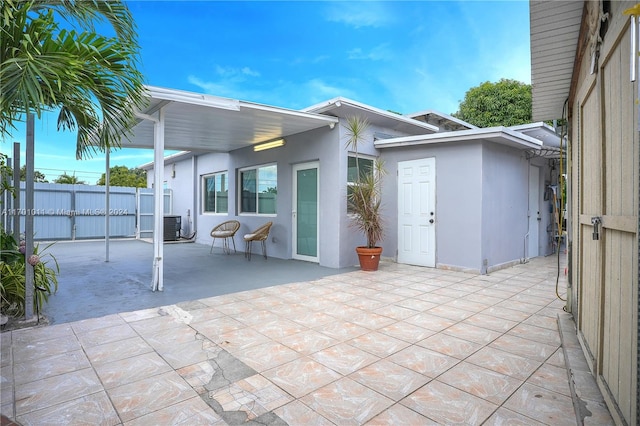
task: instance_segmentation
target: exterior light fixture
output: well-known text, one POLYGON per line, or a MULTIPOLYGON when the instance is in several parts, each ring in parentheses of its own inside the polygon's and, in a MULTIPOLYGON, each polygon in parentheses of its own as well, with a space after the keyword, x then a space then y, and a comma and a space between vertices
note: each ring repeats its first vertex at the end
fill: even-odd
POLYGON ((255 152, 280 147, 285 145, 285 140, 283 139, 277 139, 272 141, 260 144, 254 146, 254 150, 255 152))

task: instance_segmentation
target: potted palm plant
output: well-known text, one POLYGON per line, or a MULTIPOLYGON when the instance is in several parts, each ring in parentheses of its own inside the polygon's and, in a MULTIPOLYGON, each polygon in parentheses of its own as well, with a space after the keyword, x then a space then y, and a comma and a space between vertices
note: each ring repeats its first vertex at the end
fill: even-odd
POLYGON ((371 168, 360 168, 360 162, 358 156, 358 146, 366 140, 369 124, 365 118, 354 116, 347 119, 345 126, 348 139, 346 144, 348 149, 352 150, 355 154, 356 176, 354 182, 348 187, 348 200, 349 210, 352 215, 352 224, 363 232, 366 238, 367 244, 356 248, 362 270, 373 271, 377 270, 383 248, 377 245, 384 235, 384 226, 380 211, 381 207, 381 193, 382 179, 385 173, 383 161, 376 159, 371 168))

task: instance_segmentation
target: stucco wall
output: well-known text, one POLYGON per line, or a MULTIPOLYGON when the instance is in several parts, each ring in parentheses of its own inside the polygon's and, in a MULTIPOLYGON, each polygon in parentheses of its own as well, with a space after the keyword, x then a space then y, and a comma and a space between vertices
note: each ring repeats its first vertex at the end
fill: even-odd
POLYGON ((389 172, 384 185, 384 201, 388 230, 383 245, 385 254, 395 256, 398 242, 397 233, 397 162, 433 157, 436 162, 436 266, 479 270, 481 262, 480 258, 481 246, 481 219, 482 215, 481 204, 481 162, 482 154, 480 142, 470 142, 451 145, 426 145, 402 148, 388 148, 381 151, 389 172))
POLYGON ((528 185, 529 163, 523 151, 500 145, 488 143, 484 143, 482 157, 482 183, 483 187, 482 210, 482 251, 481 255, 483 271, 511 262, 525 258, 525 237, 528 231, 528 185))

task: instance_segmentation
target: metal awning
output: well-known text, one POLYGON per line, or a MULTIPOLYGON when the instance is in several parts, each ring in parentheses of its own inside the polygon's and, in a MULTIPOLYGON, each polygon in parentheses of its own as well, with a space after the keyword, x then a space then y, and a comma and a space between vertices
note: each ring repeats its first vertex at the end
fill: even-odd
POLYGON ((338 121, 335 117, 293 110, 209 95, 151 86, 147 86, 148 106, 141 111, 139 121, 128 136, 130 140, 122 140, 122 146, 133 148, 154 148, 154 128, 153 121, 144 119, 144 116, 154 116, 162 108, 165 122, 164 145, 166 150, 227 152, 269 140, 288 136, 322 127, 335 125, 338 121))
POLYGON ((574 64, 577 48, 584 5, 583 1, 540 1, 530 0, 531 75, 533 104, 532 115, 534 121, 543 121, 563 118, 563 107, 569 95, 574 64))
MULTIPOLYGON (((332 128, 339 122, 337 118, 309 112, 303 112, 208 95, 150 86, 146 86, 148 103, 146 107, 137 113, 138 122, 122 142, 122 148, 154 148, 154 249, 153 272, 151 286, 152 290, 163 290, 163 245, 164 241, 163 214, 164 150, 227 152, 271 140, 327 126, 332 128)), ((108 224, 107 226, 107 260, 108 258, 108 224)), ((109 165, 107 160, 107 177, 109 165)))

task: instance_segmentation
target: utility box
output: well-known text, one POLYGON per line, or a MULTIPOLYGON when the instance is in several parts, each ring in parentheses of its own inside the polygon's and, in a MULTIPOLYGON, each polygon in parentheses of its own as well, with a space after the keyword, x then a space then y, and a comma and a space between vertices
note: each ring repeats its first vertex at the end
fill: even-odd
POLYGON ((170 215, 172 216, 164 216, 164 241, 176 241, 180 238, 181 222, 181 216, 176 216, 170 215))

